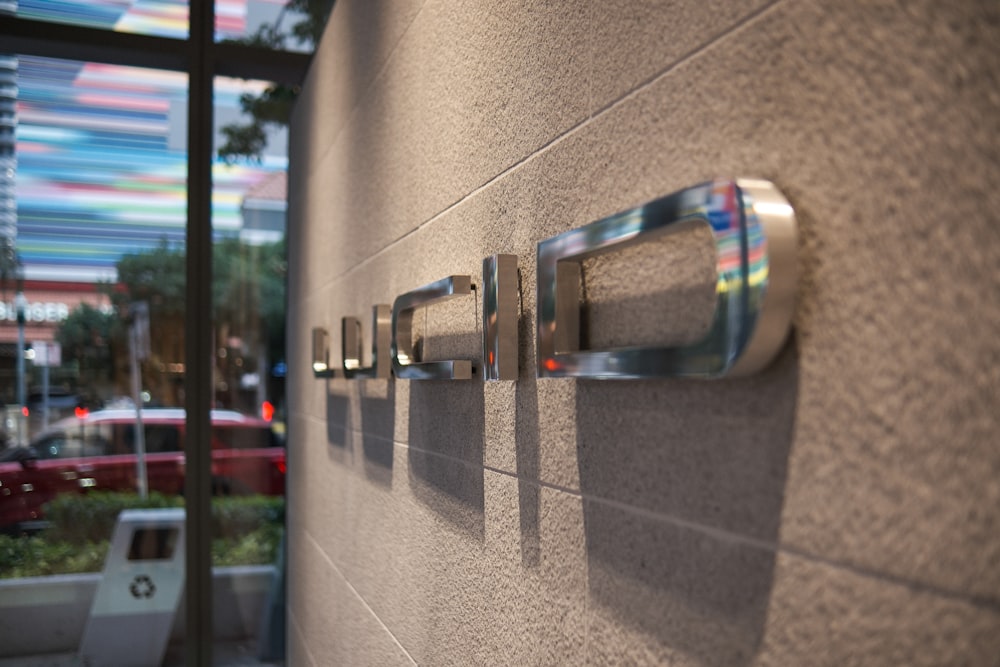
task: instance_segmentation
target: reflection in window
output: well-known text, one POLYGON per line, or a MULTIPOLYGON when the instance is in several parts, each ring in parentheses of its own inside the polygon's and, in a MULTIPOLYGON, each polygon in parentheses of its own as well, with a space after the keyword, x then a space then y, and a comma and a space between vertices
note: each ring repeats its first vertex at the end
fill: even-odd
POLYGON ((164 37, 186 38, 188 34, 188 0, 62 0, 56 3, 49 0, 18 0, 17 15, 24 18, 70 24, 85 27, 164 37))
MULTIPOLYGON (((146 405, 182 405, 184 369, 184 243, 186 220, 186 75, 147 69, 33 57, 15 58, 19 82, 17 108, 16 250, 19 276, 0 276, 0 343, 17 340, 13 294, 22 280, 27 304, 27 341, 54 340, 62 345, 62 364, 51 369, 53 386, 77 392, 81 405, 94 409, 131 395, 123 317, 132 301, 148 301, 153 335, 151 355, 142 366, 146 405)), ((279 270, 270 283, 283 285, 284 171, 287 163, 285 129, 270 132, 267 150, 257 161, 217 162, 213 165, 213 226, 215 238, 237 244, 235 258, 243 262, 241 248, 252 248, 252 254, 279 252, 272 264, 279 270), (280 175, 282 188, 263 187, 280 175)), ((267 384, 271 364, 282 361, 277 351, 265 356, 255 347, 242 365, 239 343, 227 365, 234 373, 223 398, 226 405, 257 413, 266 393, 255 388, 267 384)), ((217 126, 242 120, 237 103, 243 94, 258 94, 269 85, 265 82, 218 78, 215 93, 217 126)), ((244 276, 255 278, 265 274, 230 265, 243 273, 217 288, 220 303, 236 304, 227 297, 246 295, 244 276)), ((257 321, 232 325, 224 344, 237 337, 250 342, 265 340, 248 329, 257 321)), ((16 405, 16 383, 12 371, 0 385, 5 402, 16 405)), ((39 369, 28 364, 26 383, 33 387, 39 384, 39 369)), ((13 371, 15 349, 0 350, 13 371)), ((33 417, 25 441, 37 432, 42 423, 33 417)), ((284 339, 271 335, 274 351, 284 339)), ((283 295, 271 297, 283 305, 283 295)))
POLYGON ((245 44, 272 49, 311 53, 319 41, 333 5, 333 0, 248 0, 244 3, 231 0, 216 0, 216 39, 220 41, 235 41, 245 44))
MULTIPOLYGON (((312 52, 333 4, 333 0, 215 0, 216 41, 237 40, 257 46, 303 52, 312 52)), ((18 0, 16 14, 21 18, 67 24, 90 28, 178 39, 188 38, 189 0, 59 0, 18 0)))
MULTIPOLYGON (((204 285, 229 312, 213 322, 184 318, 187 195, 187 77, 155 70, 0 54, 0 320, 0 398, 6 405, 0 420, 0 494, 2 540, 0 578, 100 571, 115 516, 122 507, 180 504, 184 480, 211 472, 212 491, 229 497, 214 504, 218 535, 211 548, 216 566, 274 565, 282 531, 285 453, 282 447, 261 447, 283 434, 283 317, 265 304, 283 304, 284 251, 285 145, 281 123, 267 127, 267 149, 250 159, 215 160, 211 166, 213 240, 217 246, 215 267, 231 259, 223 287, 204 285), (225 431, 210 459, 183 460, 184 428, 146 423, 148 499, 138 497, 139 459, 133 452, 137 431, 126 437, 124 423, 90 424, 88 417, 101 408, 134 409, 133 396, 147 406, 182 405, 185 401, 184 337, 206 331, 217 323, 216 403, 259 413, 264 396, 267 420, 253 420, 254 428, 225 431), (141 362, 142 389, 132 393, 124 307, 139 299, 147 301, 154 349, 141 362), (45 422, 62 431, 47 430, 48 454, 65 460, 33 460, 24 444, 43 430, 45 422), (48 367, 45 382, 32 345, 60 343, 62 359, 48 367), (78 399, 64 406, 72 421, 64 429, 53 404, 58 389, 78 399), (40 390, 48 409, 25 405, 18 384, 31 395, 40 390)), ((94 29, 181 39, 188 35, 188 2, 175 0, 0 0, 0 13, 16 11, 22 19, 61 22, 94 29)), ((283 29, 295 25, 282 0, 221 0, 216 3, 216 41, 250 35, 278 15, 283 29)), ((239 111, 241 96, 265 97, 270 84, 217 79, 215 87, 216 149, 221 125, 248 119, 239 111)), ((183 44, 140 39, 118 40, 109 34, 109 49, 96 48, 94 58, 130 62, 145 50, 181 53, 183 44), (121 60, 121 47, 137 56, 121 60)), ((71 42, 93 43, 91 34, 9 21, 0 25, 71 42)), ((209 646, 200 605, 188 610, 188 648, 209 646)), ((189 517, 202 525, 208 520, 206 504, 189 494, 189 517)), ((42 56, 67 51, 42 36, 34 46, 42 56)), ((299 57, 282 78, 301 82, 306 59, 299 57)), ((208 566, 207 546, 188 541, 188 554, 208 566)), ((190 373, 198 384, 186 396, 199 398, 207 385, 203 374, 190 373)), ((230 44, 216 52, 236 60, 241 48, 230 44)), ((198 191, 207 192, 205 179, 197 175, 198 191)), ((195 585, 189 601, 206 592, 195 585)), ((303 8, 322 3, 292 0, 303 8)), ((209 52, 208 63, 222 62, 209 52)), ((193 152, 204 155, 199 140, 193 152)))

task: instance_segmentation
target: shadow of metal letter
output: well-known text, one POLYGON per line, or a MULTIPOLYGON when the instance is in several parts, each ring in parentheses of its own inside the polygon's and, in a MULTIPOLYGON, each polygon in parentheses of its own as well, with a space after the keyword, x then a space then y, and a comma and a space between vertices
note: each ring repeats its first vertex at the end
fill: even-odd
POLYGON ((344 376, 348 378, 375 378, 382 379, 389 378, 391 373, 391 363, 387 356, 391 346, 392 331, 391 326, 391 309, 389 305, 381 304, 372 307, 372 335, 371 366, 363 367, 362 339, 361 324, 357 318, 349 316, 342 318, 342 363, 344 376))
POLYGON ((488 381, 499 381, 516 380, 518 376, 518 283, 516 255, 498 254, 483 259, 483 378, 488 381))
POLYGON ((472 378, 472 362, 468 360, 451 360, 420 362, 416 358, 413 350, 412 325, 414 310, 419 307, 430 305, 471 293, 471 277, 467 275, 453 275, 399 296, 394 301, 392 312, 392 367, 397 378, 415 380, 464 380, 472 378))
POLYGON ((716 377, 748 375, 764 368, 781 349, 791 325, 795 294, 797 229, 793 208, 773 184, 762 179, 718 180, 695 186, 540 242, 537 251, 537 372, 539 377, 625 378, 671 377, 716 377), (716 253, 716 307, 710 330, 701 341, 681 347, 630 347, 600 350, 580 350, 580 299, 581 262, 588 258, 645 241, 691 224, 707 225, 712 230, 716 253))

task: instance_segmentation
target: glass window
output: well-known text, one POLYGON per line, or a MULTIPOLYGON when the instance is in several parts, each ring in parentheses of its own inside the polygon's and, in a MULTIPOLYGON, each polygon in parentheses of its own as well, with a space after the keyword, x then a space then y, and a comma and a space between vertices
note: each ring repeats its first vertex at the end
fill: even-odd
MULTIPOLYGON (((29 56, 13 56, 3 60, 13 98, 0 99, 0 107, 15 130, 9 188, 0 189, 0 211, 15 208, 14 224, 0 228, 0 243, 10 256, 0 253, 0 316, 0 396, 5 406, 0 485, 0 579, 66 575, 100 578, 119 513, 128 508, 183 505, 184 455, 182 449, 185 310, 184 306, 187 154, 187 75, 172 72, 29 56), (146 303, 150 348, 138 356, 129 334, 139 301, 146 303), (137 427, 136 404, 170 411, 171 417, 137 427), (144 435, 144 457, 136 447, 140 432, 144 435)), ((24 645, 13 656, 73 652, 82 638, 72 638, 74 646, 24 645)), ((14 637, 31 637, 16 631, 17 616, 7 616, 0 622, 14 637)), ((63 600, 88 588, 68 588, 63 600)), ((7 641, 1 651, 15 651, 7 641)), ((88 599, 76 606, 89 609, 88 599)))
POLYGON ((237 564, 273 568, 278 565, 280 542, 284 527, 285 451, 279 444, 284 432, 284 388, 285 230, 287 147, 286 131, 283 122, 264 121, 247 113, 254 100, 274 99, 275 84, 216 77, 214 87, 218 113, 217 152, 247 127, 260 141, 238 147, 243 151, 220 156, 213 168, 213 329, 215 333, 214 404, 228 412, 213 417, 213 480, 215 526, 213 562, 218 568, 237 564))
MULTIPOLYGON (((17 106, 17 245, 25 280, 97 285, 118 279, 118 263, 124 255, 176 251, 182 257, 186 222, 186 75, 138 68, 21 56, 18 69, 19 91, 17 106)), ((181 297, 173 280, 174 291, 153 295, 154 284, 136 286, 137 296, 144 290, 161 302, 181 297)), ((91 301, 89 305, 105 310, 112 305, 110 297, 91 301)), ((80 304, 59 302, 68 307, 80 304)))
MULTIPOLYGON (((0 580, 70 572, 98 578, 115 517, 138 496, 142 478, 154 504, 186 505, 191 529, 185 552, 199 564, 188 575, 186 631, 198 640, 168 647, 164 665, 208 664, 211 651, 223 664, 234 647, 213 644, 203 623, 213 615, 203 574, 210 560, 204 532, 211 521, 213 578, 234 589, 246 587, 223 569, 252 562, 253 572, 279 586, 284 480, 284 224, 285 114, 296 87, 216 78, 213 101, 205 98, 199 78, 181 74, 121 65, 136 62, 163 68, 181 67, 179 53, 201 53, 221 71, 251 76, 264 66, 268 75, 301 82, 307 62, 301 55, 284 54, 275 62, 231 43, 221 50, 202 41, 197 12, 190 31, 187 0, 0 0, 0 14, 15 14, 26 21, 0 22, 0 36, 12 31, 31 55, 0 54, 0 538, 0 580), (214 429, 209 459, 184 460, 185 399, 207 396, 237 415, 238 426, 214 429), (196 232, 207 208, 208 172, 212 178, 213 317, 185 318, 186 270, 204 271, 203 238, 196 232), (187 114, 205 119, 203 102, 214 103, 215 149, 225 149, 206 172, 200 159, 188 166, 187 114), (185 388, 185 337, 207 342, 211 326, 214 348, 211 374, 191 371, 185 388), (182 497, 185 478, 207 477, 211 465, 212 518, 199 491, 182 497), (50 30, 27 20, 54 22, 108 31, 107 45, 87 31, 50 30), (92 58, 120 64, 58 60, 68 45, 83 47, 92 58), (173 415, 137 429, 135 405, 173 415), (27 447, 44 439, 54 457, 46 460, 27 447), (189 43, 147 39, 148 35, 180 40, 196 35, 189 43), (148 456, 135 453, 140 439, 148 456)), ((333 0, 218 0, 215 7, 214 39, 309 52, 321 31, 333 0)), ((68 637, 66 646, 24 646, 17 613, 0 622, 8 631, 0 655, 75 654, 80 638, 68 637)), ((123 589, 138 597, 165 594, 146 574, 123 589)), ((280 636, 256 647, 235 649, 280 660, 280 636)), ((192 131, 192 154, 205 155, 202 131, 192 131)), ((191 304, 188 312, 204 314, 204 304, 191 304)), ((50 612, 61 616, 68 607, 62 602, 50 612)))

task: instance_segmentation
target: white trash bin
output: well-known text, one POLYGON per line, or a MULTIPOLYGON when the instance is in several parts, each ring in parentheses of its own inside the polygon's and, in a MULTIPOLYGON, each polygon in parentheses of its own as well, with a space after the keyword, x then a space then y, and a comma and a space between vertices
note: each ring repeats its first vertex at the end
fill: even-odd
POLYGON ((185 537, 184 533, 185 513, 183 508, 124 510, 119 516, 104 567, 103 576, 94 599, 79 651, 81 662, 88 667, 158 667, 162 662, 184 584, 185 537))

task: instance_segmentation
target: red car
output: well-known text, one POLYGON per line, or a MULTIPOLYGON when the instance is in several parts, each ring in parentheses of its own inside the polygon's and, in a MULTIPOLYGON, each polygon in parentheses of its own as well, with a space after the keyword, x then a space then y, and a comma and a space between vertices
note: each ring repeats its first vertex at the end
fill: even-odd
MULTIPOLYGON (((0 454, 0 530, 11 531, 41 527, 43 504, 62 493, 85 493, 91 490, 136 491, 137 479, 135 444, 136 416, 133 409, 98 410, 85 416, 62 419, 26 447, 15 448, 0 454)), ((282 496, 285 490, 285 451, 268 422, 232 411, 211 410, 213 492, 222 495, 255 493, 282 496)), ((185 414, 184 409, 142 409, 142 419, 144 428, 148 490, 179 495, 183 490, 185 470, 184 446, 185 414)))

